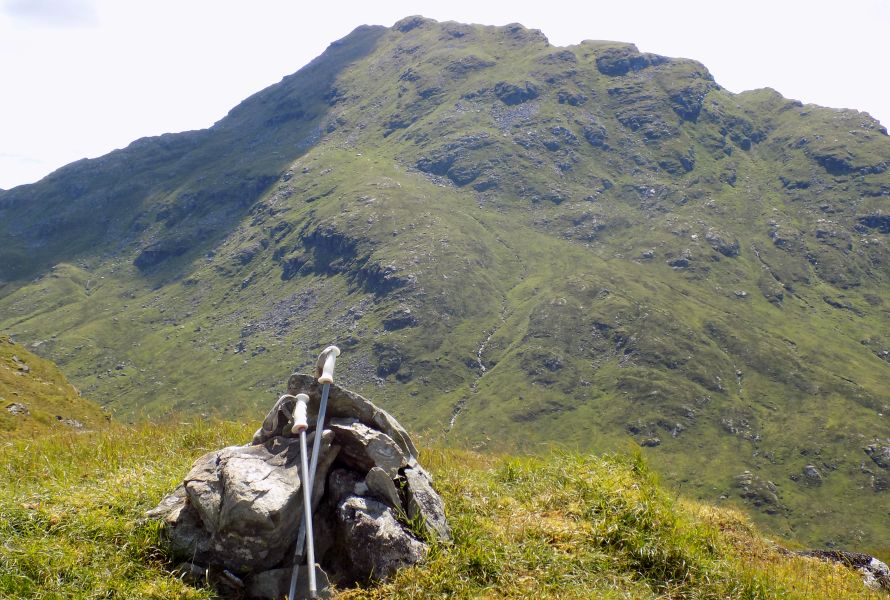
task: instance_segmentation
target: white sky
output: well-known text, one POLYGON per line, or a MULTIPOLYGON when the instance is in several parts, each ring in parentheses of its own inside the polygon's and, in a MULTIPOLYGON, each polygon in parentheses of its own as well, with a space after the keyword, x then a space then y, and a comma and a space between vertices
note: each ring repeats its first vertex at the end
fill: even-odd
POLYGON ((615 0, 414 1, 224 0, 0 0, 0 189, 35 181, 58 167, 84 157, 97 157, 143 136, 209 127, 242 99, 294 72, 361 23, 389 25, 406 15, 419 14, 436 19, 499 25, 516 22, 542 30, 554 45, 572 45, 589 38, 634 42, 643 51, 697 59, 706 65, 720 84, 735 92, 769 85, 788 97, 819 105, 863 109, 890 126, 890 82, 886 62, 890 56, 890 0, 751 0, 743 1, 661 0, 622 2, 615 0))

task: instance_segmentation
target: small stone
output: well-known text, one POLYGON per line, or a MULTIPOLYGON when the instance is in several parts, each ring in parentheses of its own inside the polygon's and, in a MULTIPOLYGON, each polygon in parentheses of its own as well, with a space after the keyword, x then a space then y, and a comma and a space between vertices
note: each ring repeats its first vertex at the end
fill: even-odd
POLYGON ((640 442, 640 446, 645 447, 654 447, 659 446, 661 442, 660 438, 655 437, 645 439, 640 442))
POLYGON ((65 425, 72 427, 76 429, 81 429, 85 426, 83 423, 75 419, 65 418, 57 414, 56 420, 65 425))
POLYGON ((384 501, 394 508, 401 508, 402 504, 394 482, 389 476, 386 471, 379 467, 373 467, 368 473, 365 478, 366 489, 379 499, 384 501))
POLYGON ((822 482, 822 475, 814 465, 806 465, 803 470, 803 475, 813 482, 822 482))
POLYGON ((203 583, 207 580, 207 569, 205 568, 190 562, 183 562, 176 566, 173 572, 177 577, 192 585, 199 585, 203 583))
POLYGON ((28 409, 24 404, 18 403, 11 403, 5 408, 9 413, 15 416, 28 416, 30 413, 28 409))

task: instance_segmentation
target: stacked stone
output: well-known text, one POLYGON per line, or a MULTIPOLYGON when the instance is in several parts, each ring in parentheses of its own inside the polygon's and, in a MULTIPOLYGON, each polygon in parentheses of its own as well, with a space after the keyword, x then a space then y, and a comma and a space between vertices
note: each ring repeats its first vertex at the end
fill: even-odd
MULTIPOLYGON (((441 498, 433 489, 431 476, 417 461, 417 450, 406 432, 393 417, 358 394, 332 384, 312 494, 313 521, 319 588, 325 587, 327 580, 343 586, 390 578, 398 569, 418 563, 426 556, 431 540, 448 541, 450 534, 441 498)), ((294 399, 284 397, 276 403, 249 445, 226 448, 206 454, 197 460, 181 485, 148 514, 161 521, 172 553, 187 561, 178 567, 185 576, 212 581, 223 593, 226 588, 252 598, 283 599, 288 590, 294 549, 304 510, 301 491, 299 439, 291 430, 294 399)), ((312 376, 295 374, 288 381, 288 394, 307 393, 310 397, 309 448, 317 433, 315 422, 321 389, 312 376)), ((305 568, 299 579, 306 586, 305 568)))

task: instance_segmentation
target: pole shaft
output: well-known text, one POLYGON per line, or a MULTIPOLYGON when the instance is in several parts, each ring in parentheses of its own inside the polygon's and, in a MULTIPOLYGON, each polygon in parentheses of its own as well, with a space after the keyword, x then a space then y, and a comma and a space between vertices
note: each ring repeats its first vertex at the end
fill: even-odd
MULTIPOLYGON (((313 442, 313 449, 307 479, 304 472, 304 494, 308 494, 311 498, 320 450, 320 444, 322 436, 330 385, 326 383, 323 387, 316 423, 315 436, 313 442)), ((309 553, 307 562, 310 566, 309 571, 311 579, 309 585, 313 585, 315 577, 314 564, 314 550, 311 535, 307 536, 307 528, 305 524, 300 525, 294 556, 294 565, 291 578, 289 599, 294 600, 298 575, 298 566, 305 550, 309 553)), ((305 450, 305 433, 302 433, 302 442, 305 450)), ((311 507, 311 501, 306 505, 311 507)))
MULTIPOLYGON (((304 505, 304 524, 306 533, 307 561, 307 566, 309 581, 309 592, 310 598, 316 598, 317 590, 315 568, 314 543, 312 525, 311 485, 307 484, 303 485, 304 505)), ((306 434, 305 430, 300 433, 301 455, 301 464, 304 481, 311 481, 307 458, 306 434)))
POLYGON ((309 484, 311 488, 314 484, 314 481, 319 455, 321 439, 323 432, 323 428, 330 388, 330 384, 326 383, 323 386, 316 423, 316 429, 309 473, 310 479, 309 484))

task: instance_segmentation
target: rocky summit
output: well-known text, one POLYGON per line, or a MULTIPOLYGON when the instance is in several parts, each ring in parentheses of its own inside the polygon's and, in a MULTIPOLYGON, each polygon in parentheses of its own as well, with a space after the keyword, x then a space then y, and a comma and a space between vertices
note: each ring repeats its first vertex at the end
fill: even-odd
MULTIPOLYGON (((319 590, 324 590, 330 580, 341 586, 390 579, 399 569, 416 564, 426 557, 431 539, 446 543, 451 537, 442 499, 433 488, 431 475, 416 461, 417 451, 404 429, 387 413, 359 395, 332 385, 324 432, 319 432, 316 422, 321 389, 311 376, 293 375, 288 382, 288 394, 276 402, 250 444, 213 451, 198 459, 178 487, 147 515, 161 521, 170 552, 184 561, 176 570, 196 582, 211 581, 221 593, 276 600, 286 597, 290 587, 293 559, 304 512, 298 437, 291 431, 296 393, 310 393, 310 446, 315 435, 322 435, 314 481, 311 489, 319 590)), ((301 598, 308 593, 305 565, 297 581, 302 582, 301 598)))
MULTIPOLYGON (((638 448, 677 494, 745 507, 775 533, 814 545, 866 550, 886 545, 890 395, 890 250, 890 141, 885 127, 865 113, 804 105, 768 88, 731 94, 698 62, 646 53, 627 43, 588 40, 562 49, 523 25, 488 27, 410 17, 390 27, 360 27, 301 70, 242 102, 210 129, 143 139, 101 158, 72 163, 37 183, 0 192, 0 328, 59 364, 75 385, 122 419, 153 418, 171 414, 243 416, 275 401, 282 363, 305 371, 322 345, 335 341, 345 351, 338 371, 346 385, 378 400, 404 423, 433 441, 478 448, 534 450, 549 442, 590 451, 638 448)), ((227 461, 260 460, 234 452, 227 461)))

